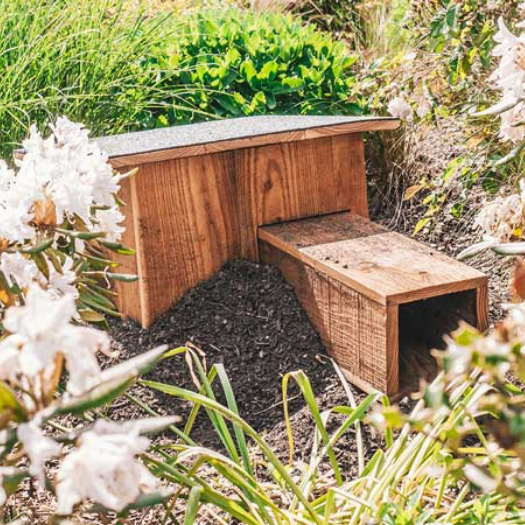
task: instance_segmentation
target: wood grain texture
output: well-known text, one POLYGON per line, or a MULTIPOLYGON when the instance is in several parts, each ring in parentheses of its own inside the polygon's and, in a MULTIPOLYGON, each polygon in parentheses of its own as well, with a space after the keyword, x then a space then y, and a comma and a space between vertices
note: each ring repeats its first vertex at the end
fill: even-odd
POLYGON ((392 305, 387 307, 386 312, 386 369, 387 373, 386 384, 386 393, 389 395, 394 395, 399 391, 400 383, 400 373, 399 369, 400 349, 399 326, 399 305, 392 305))
MULTIPOLYGON (((283 241, 281 237, 283 227, 264 226, 260 232, 261 239, 287 250, 305 262, 381 304, 400 304, 434 296, 475 288, 486 282, 486 276, 474 269, 426 246, 395 232, 374 233, 368 236, 360 236, 345 240, 315 244, 315 239, 307 246, 300 249, 283 241)), ((326 222, 329 231, 331 218, 319 217, 315 235, 319 234, 326 222)), ((346 232, 351 230, 354 219, 353 214, 342 214, 339 220, 347 222, 346 232)), ((300 222, 294 226, 294 230, 301 229, 301 235, 307 236, 310 228, 309 224, 300 222)), ((361 229, 362 219, 358 221, 361 229)))
POLYGON ((397 234, 385 233, 384 228, 354 214, 339 213, 334 215, 299 220, 263 227, 259 231, 261 260, 279 267, 292 286, 330 353, 339 364, 349 380, 366 390, 378 389, 392 396, 417 390, 420 378, 429 379, 436 371, 435 362, 429 351, 443 344, 443 336, 457 328, 461 320, 482 326, 485 322, 486 276, 459 263, 397 234), (378 253, 386 259, 376 258, 377 244, 389 246, 378 253))
MULTIPOLYGON (((132 197, 132 186, 135 182, 134 178, 122 179, 119 197, 126 205, 121 209, 125 219, 122 224, 125 229, 120 242, 125 246, 136 251, 135 227, 132 197)), ((119 312, 123 312, 128 317, 135 319, 140 319, 141 315, 140 288, 140 281, 131 283, 115 282, 115 290, 118 295, 116 304, 119 312)), ((130 255, 122 255, 112 252, 108 255, 120 265, 117 269, 118 273, 123 273, 131 275, 138 275, 138 268, 136 256, 130 255)), ((141 176, 137 173, 135 177, 141 176)))
POLYGON ((142 166, 141 175, 135 179, 133 205, 136 227, 137 258, 141 285, 142 309, 140 319, 143 326, 147 327, 189 289, 218 271, 226 261, 239 257, 239 245, 237 210, 232 153, 212 156, 188 158, 142 166))
POLYGON ((489 298, 488 281, 488 277, 486 282, 482 285, 477 288, 476 293, 476 302, 477 324, 477 329, 483 332, 489 328, 489 298))
POLYGON ((267 146, 235 152, 236 186, 239 192, 241 231, 241 241, 243 248, 243 254, 246 258, 257 260, 257 230, 259 226, 300 218, 322 215, 350 209, 363 210, 363 197, 353 193, 353 188, 365 184, 364 153, 360 146, 363 138, 359 135, 352 135, 338 138, 337 147, 345 150, 335 157, 333 139, 329 137, 320 139, 267 146))

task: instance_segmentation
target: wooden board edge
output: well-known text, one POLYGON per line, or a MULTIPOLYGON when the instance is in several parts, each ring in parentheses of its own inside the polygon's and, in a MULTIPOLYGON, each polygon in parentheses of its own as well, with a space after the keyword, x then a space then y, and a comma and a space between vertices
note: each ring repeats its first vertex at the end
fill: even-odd
POLYGON ((399 391, 400 381, 400 370, 399 359, 400 355, 399 340, 399 308, 397 305, 387 306, 387 325, 386 329, 387 341, 386 355, 387 359, 387 390, 386 394, 390 396, 395 394, 399 391))
POLYGON ((110 163, 115 168, 128 167, 146 163, 164 161, 178 158, 217 153, 232 150, 249 148, 280 143, 300 141, 347 134, 382 131, 389 131, 397 129, 400 124, 398 120, 392 119, 386 119, 328 125, 310 128, 265 134, 242 138, 163 149, 117 156, 110 156, 110 163))
POLYGON ((403 292, 398 294, 389 295, 386 300, 386 305, 397 305, 409 303, 424 299, 428 299, 441 296, 478 289, 486 284, 487 277, 481 273, 479 276, 443 284, 431 286, 407 292, 403 292))
POLYGON ((489 299, 488 280, 488 276, 484 283, 476 289, 476 303, 477 327, 481 332, 485 332, 489 327, 489 299))
POLYGON ((149 328, 153 322, 150 317, 147 288, 147 282, 144 281, 145 274, 144 251, 141 233, 141 222, 139 201, 139 197, 136 186, 136 180, 133 176, 130 180, 131 186, 131 196, 133 212, 133 221, 135 233, 135 245, 137 270, 140 311, 140 319, 136 319, 144 329, 149 328))

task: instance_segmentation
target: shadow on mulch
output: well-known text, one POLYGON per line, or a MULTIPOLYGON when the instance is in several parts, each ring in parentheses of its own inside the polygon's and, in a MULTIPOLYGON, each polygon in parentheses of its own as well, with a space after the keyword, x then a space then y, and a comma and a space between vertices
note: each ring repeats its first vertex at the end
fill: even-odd
MULTIPOLYGON (((282 378, 285 373, 301 369, 308 375, 313 389, 325 408, 346 402, 344 391, 317 333, 310 323, 291 288, 284 280, 278 269, 245 261, 235 261, 225 265, 219 273, 190 291, 149 329, 145 331, 132 321, 112 321, 111 334, 120 353, 120 359, 131 357, 161 344, 167 344, 173 348, 190 342, 205 352, 208 369, 214 363, 223 363, 230 379, 241 415, 258 431, 271 430, 283 422, 282 389, 282 378)), ((183 357, 176 357, 162 363, 148 375, 148 379, 195 390, 188 368, 183 357)), ((177 413, 185 420, 191 405, 158 392, 136 387, 134 393, 160 413, 177 413)), ((216 439, 209 423, 202 416, 191 436, 202 444, 216 446, 216 439)), ((137 417, 141 414, 137 408, 123 402, 111 408, 110 416, 114 418, 137 417)), ((301 410, 305 405, 296 386, 292 385, 289 391, 291 413, 301 410)), ((308 440, 312 430, 308 415, 302 414, 297 420, 305 419, 305 424, 296 424, 299 441, 308 440)), ((286 434, 272 432, 275 447, 287 449, 286 434)))

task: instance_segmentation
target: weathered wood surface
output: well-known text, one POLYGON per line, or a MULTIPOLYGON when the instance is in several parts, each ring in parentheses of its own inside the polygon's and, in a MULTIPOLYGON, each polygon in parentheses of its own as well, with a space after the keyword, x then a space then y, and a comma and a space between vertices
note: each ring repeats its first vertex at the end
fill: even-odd
POLYGON ((119 258, 123 271, 139 274, 139 284, 128 288, 121 286, 119 303, 122 313, 138 320, 145 327, 149 326, 190 288, 217 272, 224 263, 235 258, 258 260, 258 228, 263 225, 350 210, 357 214, 368 216, 363 141, 360 133, 268 145, 225 152, 146 163, 139 166, 139 171, 123 190, 128 206, 123 210, 126 216, 127 244, 136 250, 136 258, 119 258))
POLYGON ((278 266, 285 278, 292 286, 298 298, 332 357, 336 360, 350 381, 365 391, 376 389, 390 393, 397 392, 397 361, 393 363, 389 378, 389 359, 394 359, 398 332, 391 329, 395 321, 388 320, 388 314, 397 314, 397 309, 389 311, 381 305, 330 277, 277 247, 265 242, 260 243, 261 262, 278 266))
POLYGON ((385 231, 382 227, 351 214, 341 214, 337 217, 324 217, 296 222, 292 229, 298 240, 295 244, 286 224, 263 227, 260 232, 260 239, 279 247, 314 267, 381 304, 398 304, 478 287, 486 282, 486 276, 468 265, 458 262, 435 250, 395 232, 385 231), (341 240, 334 240, 333 228, 340 232, 341 240), (332 240, 326 241, 326 235, 332 235, 332 240), (311 240, 304 241, 310 236, 311 240))
POLYGON ((258 260, 257 228, 261 226, 304 217, 313 217, 339 211, 351 210, 358 214, 368 215, 363 144, 361 134, 335 138, 325 138, 235 151, 236 190, 238 195, 240 230, 243 257, 254 260, 258 260))
POLYGON ((353 383, 366 390, 378 389, 390 395, 398 394, 401 390, 414 387, 414 379, 424 375, 426 366, 432 359, 428 351, 439 344, 443 335, 456 328, 461 318, 485 330, 487 326, 486 293, 488 280, 484 275, 458 262, 400 235, 392 233, 362 217, 349 213, 338 214, 295 221, 259 228, 261 261, 278 266, 294 288, 300 301, 330 352, 353 383), (403 366, 403 378, 400 373, 400 361, 403 366))
POLYGON ((392 130, 399 126, 399 120, 392 118, 369 117, 319 116, 273 116, 247 117, 186 125, 118 135, 96 139, 102 149, 108 152, 115 167, 133 166, 149 162, 163 161, 177 158, 201 155, 286 142, 291 142, 370 131, 392 130))

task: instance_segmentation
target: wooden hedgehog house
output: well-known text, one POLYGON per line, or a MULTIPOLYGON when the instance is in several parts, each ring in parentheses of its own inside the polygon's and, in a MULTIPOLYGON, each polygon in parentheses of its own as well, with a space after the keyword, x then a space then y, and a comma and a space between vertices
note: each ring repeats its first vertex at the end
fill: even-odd
POLYGON ((218 271, 226 261, 241 258, 277 265, 293 288, 328 350, 351 381, 365 390, 378 389, 390 395, 402 394, 422 371, 414 369, 414 363, 428 363, 429 349, 439 345, 444 334, 454 329, 461 318, 483 330, 487 327, 487 279, 483 274, 430 248, 368 220, 368 213, 363 133, 393 130, 400 125, 396 119, 307 116, 263 116, 189 125, 114 136, 98 140, 118 171, 138 167, 138 174, 123 183, 121 196, 127 202, 124 243, 136 250, 136 257, 120 257, 122 271, 139 274, 139 282, 119 287, 119 305, 121 312, 148 327, 189 289, 218 271))

